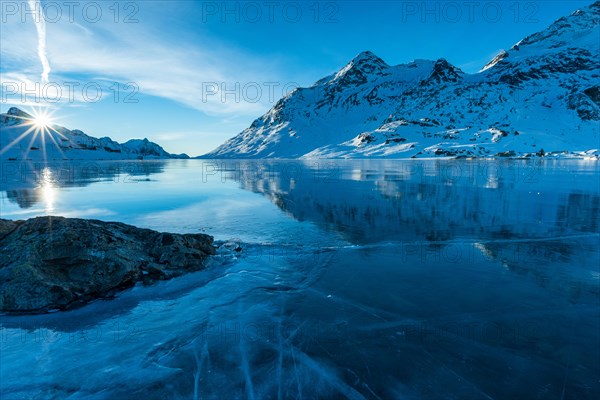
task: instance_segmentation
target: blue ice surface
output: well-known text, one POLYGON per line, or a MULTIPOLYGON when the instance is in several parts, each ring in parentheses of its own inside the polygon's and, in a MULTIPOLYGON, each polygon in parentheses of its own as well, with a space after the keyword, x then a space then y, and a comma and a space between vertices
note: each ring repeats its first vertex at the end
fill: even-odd
POLYGON ((221 247, 207 269, 151 286, 137 286, 110 300, 101 300, 72 311, 33 316, 0 316, 0 393, 3 399, 37 398, 76 399, 239 399, 338 398, 361 399, 495 398, 584 399, 600 395, 600 249, 600 169, 597 162, 571 160, 529 161, 408 160, 300 161, 175 160, 155 162, 32 164, 2 165, 1 218, 22 219, 40 215, 59 215, 119 221, 163 231, 210 233, 221 247))

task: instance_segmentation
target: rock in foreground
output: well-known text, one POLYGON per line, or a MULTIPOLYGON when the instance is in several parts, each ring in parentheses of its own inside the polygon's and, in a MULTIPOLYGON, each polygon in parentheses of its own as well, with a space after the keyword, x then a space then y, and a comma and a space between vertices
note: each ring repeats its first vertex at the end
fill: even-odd
POLYGON ((204 268, 208 256, 215 253, 212 236, 202 234, 180 234, 162 233, 121 223, 58 217, 40 217, 22 221, 0 220, 0 307, 0 311, 20 313, 27 312, 42 312, 58 309, 69 309, 96 299, 110 296, 139 282, 149 283, 170 278, 204 268))

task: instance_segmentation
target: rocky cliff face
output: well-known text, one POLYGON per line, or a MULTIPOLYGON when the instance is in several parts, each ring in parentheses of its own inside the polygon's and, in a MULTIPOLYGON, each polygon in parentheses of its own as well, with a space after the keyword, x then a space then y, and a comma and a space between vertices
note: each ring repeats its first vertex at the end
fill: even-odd
POLYGON ((600 74, 600 1, 590 6, 559 19, 545 30, 525 38, 507 51, 502 51, 475 74, 467 74, 443 59, 434 61, 418 60, 408 64, 390 66, 371 52, 362 52, 338 72, 320 80, 310 87, 297 89, 281 100, 267 113, 253 122, 251 126, 206 156, 220 158, 401 157, 470 156, 479 157, 502 156, 565 156, 598 157, 600 145, 600 103, 598 99, 600 74))
POLYGON ((181 234, 161 233, 120 223, 55 217, 41 217, 23 221, 0 220, 0 312, 43 312, 58 309, 68 309, 96 299, 110 296, 139 282, 147 283, 167 279, 204 268, 208 257, 215 253, 212 237, 204 234, 181 234))

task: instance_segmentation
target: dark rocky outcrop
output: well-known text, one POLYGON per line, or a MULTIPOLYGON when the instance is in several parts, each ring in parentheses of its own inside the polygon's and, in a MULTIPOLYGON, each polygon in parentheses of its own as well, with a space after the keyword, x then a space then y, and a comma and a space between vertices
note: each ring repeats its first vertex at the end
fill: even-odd
POLYGON ((458 82, 463 74, 461 70, 448 62, 444 59, 440 59, 435 62, 432 73, 429 78, 421 82, 422 87, 424 85, 434 84, 439 85, 444 83, 453 82, 458 82))
POLYGON ((215 254, 212 237, 204 234, 183 234, 161 233, 120 223, 58 217, 39 217, 23 221, 0 220, 0 311, 13 313, 44 312, 57 309, 63 310, 75 307, 96 299, 108 297, 139 282, 147 284, 159 280, 169 279, 205 267, 208 256, 215 254))

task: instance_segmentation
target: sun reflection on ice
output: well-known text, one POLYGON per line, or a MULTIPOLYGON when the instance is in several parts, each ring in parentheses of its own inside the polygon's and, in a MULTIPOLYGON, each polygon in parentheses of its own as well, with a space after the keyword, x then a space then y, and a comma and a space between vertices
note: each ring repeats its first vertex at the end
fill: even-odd
POLYGON ((39 190, 41 196, 40 196, 45 206, 46 213, 50 213, 54 211, 54 209, 57 191, 54 185, 54 181, 52 171, 48 168, 44 168, 41 173, 40 178, 40 182, 41 184, 39 190))

